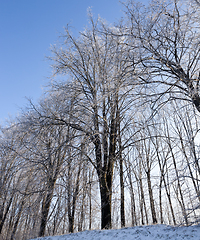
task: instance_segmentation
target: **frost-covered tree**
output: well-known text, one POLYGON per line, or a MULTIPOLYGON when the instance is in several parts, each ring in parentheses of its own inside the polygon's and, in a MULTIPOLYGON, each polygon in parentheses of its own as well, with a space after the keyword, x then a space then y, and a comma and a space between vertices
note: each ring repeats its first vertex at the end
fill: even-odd
POLYGON ((74 38, 67 27, 63 36, 63 42, 62 47, 54 46, 52 50, 53 54, 53 67, 55 70, 55 76, 64 75, 66 80, 54 82, 52 87, 52 91, 70 97, 73 102, 73 111, 69 112, 70 120, 66 118, 64 110, 61 116, 55 116, 51 119, 58 124, 63 124, 79 131, 94 147, 94 159, 89 159, 90 163, 95 167, 98 176, 101 199, 101 213, 102 217, 101 228, 111 228, 111 204, 112 196, 113 174, 114 165, 117 158, 117 143, 119 128, 119 124, 123 118, 123 114, 126 114, 126 110, 130 109, 134 99, 130 97, 134 87, 128 81, 127 63, 128 53, 127 45, 123 37, 114 36, 110 31, 118 33, 119 29, 113 28, 108 30, 106 25, 98 19, 96 23, 91 15, 89 15, 91 26, 83 31, 78 38, 74 38))
POLYGON ((200 97, 199 92, 200 70, 200 46, 199 42, 200 36, 200 31, 199 26, 200 18, 199 9, 191 1, 183 0, 185 1, 173 0, 163 1, 155 0, 150 3, 148 7, 142 5, 133 1, 129 1, 126 5, 127 26, 124 29, 124 34, 129 36, 129 45, 132 46, 134 58, 131 60, 138 63, 138 69, 141 73, 140 84, 147 86, 141 90, 141 94, 148 96, 153 108, 157 110, 169 100, 176 98, 192 102, 198 111, 200 111, 200 97))

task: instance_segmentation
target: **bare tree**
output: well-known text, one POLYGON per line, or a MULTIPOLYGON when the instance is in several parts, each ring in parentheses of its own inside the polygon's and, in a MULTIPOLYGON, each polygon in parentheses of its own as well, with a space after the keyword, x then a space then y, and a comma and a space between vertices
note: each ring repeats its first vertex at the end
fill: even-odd
POLYGON ((21 177, 20 176, 21 169, 20 168, 20 161, 19 157, 17 153, 19 151, 20 145, 17 140, 16 133, 16 128, 14 129, 2 129, 1 147, 0 160, 0 204, 0 235, 1 233, 7 217, 12 206, 14 200, 14 196, 18 193, 20 182, 21 177))
POLYGON ((131 60, 137 62, 139 72, 142 68, 141 76, 139 81, 142 86, 146 85, 146 88, 141 88, 141 94, 150 97, 149 100, 152 104, 152 108, 158 110, 159 107, 164 105, 168 100, 176 98, 192 102, 198 111, 200 111, 200 106, 199 85, 200 75, 199 58, 200 52, 199 43, 200 33, 198 24, 199 20, 199 11, 185 1, 173 0, 166 1, 154 1, 147 7, 142 6, 131 1, 130 0, 126 6, 126 14, 128 18, 128 22, 129 26, 124 30, 126 36, 129 35, 129 45, 132 47, 134 56, 136 56, 131 60))
POLYGON ((70 33, 69 29, 66 29, 64 37, 65 41, 65 49, 56 47, 52 50, 55 56, 51 58, 54 62, 53 66, 56 71, 56 75, 61 74, 65 74, 73 80, 68 79, 69 83, 54 83, 53 88, 53 92, 60 91, 63 95, 70 91, 72 95, 76 96, 76 104, 74 108, 77 111, 69 112, 71 118, 69 122, 64 115, 57 117, 56 114, 52 118, 52 122, 59 124, 63 124, 77 130, 82 134, 94 145, 95 160, 88 159, 96 169, 99 181, 101 200, 102 228, 111 228, 111 209, 112 193, 113 171, 116 158, 117 139, 118 129, 119 112, 132 103, 129 96, 132 86, 127 86, 126 71, 126 61, 123 60, 126 58, 126 44, 123 44, 123 39, 116 37, 116 38, 107 31, 99 32, 99 19, 96 23, 90 15, 91 27, 82 32, 79 39, 75 39, 70 33))
MULTIPOLYGON (((71 137, 69 133, 64 130, 63 126, 50 125, 46 125, 40 121, 41 114, 45 113, 45 109, 40 103, 40 113, 38 110, 34 109, 20 119, 21 127, 21 132, 24 136, 23 139, 23 143, 26 150, 27 157, 25 157, 30 168, 34 168, 34 170, 42 175, 40 186, 40 190, 42 194, 41 219, 40 229, 39 236, 44 236, 51 204, 53 197, 56 182, 58 178, 63 165, 66 159, 67 146, 71 137), (26 130, 29 129, 29 132, 26 130)), ((45 104, 48 104, 47 100, 45 104)))

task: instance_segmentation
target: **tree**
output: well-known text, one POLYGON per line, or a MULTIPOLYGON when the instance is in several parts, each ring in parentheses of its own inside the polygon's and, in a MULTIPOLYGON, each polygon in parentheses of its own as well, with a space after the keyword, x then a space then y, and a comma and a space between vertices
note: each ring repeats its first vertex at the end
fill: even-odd
POLYGON ((20 174, 21 170, 19 166, 20 166, 20 160, 18 156, 17 151, 19 151, 20 146, 18 143, 16 135, 16 131, 13 129, 9 129, 7 130, 2 128, 0 143, 1 143, 0 156, 0 211, 0 235, 2 232, 2 230, 5 223, 6 219, 8 216, 14 200, 14 197, 18 191, 20 183, 20 178, 21 180, 20 174))
POLYGON ((181 99, 184 101, 191 101, 199 112, 200 110, 200 100, 199 91, 200 71, 199 62, 200 50, 199 43, 200 33, 198 25, 199 19, 199 13, 195 6, 191 6, 187 1, 169 0, 164 2, 159 0, 157 1, 153 1, 146 9, 145 7, 130 1, 126 5, 126 14, 128 18, 128 27, 124 29, 124 34, 129 36, 129 44, 132 48, 134 57, 132 61, 138 63, 138 71, 141 71, 141 75, 139 83, 147 88, 141 87, 141 95, 150 97, 148 99, 152 104, 152 108, 157 110, 168 101, 177 98, 181 99))
POLYGON ((96 23, 90 15, 91 28, 86 30, 81 33, 79 38, 75 39, 71 34, 68 28, 66 28, 64 38, 64 48, 59 48, 55 46, 52 50, 54 56, 51 58, 54 62, 53 66, 56 75, 62 74, 67 76, 67 80, 62 82, 53 82, 52 92, 56 92, 74 99, 73 111, 69 112, 70 122, 63 113, 59 118, 56 114, 52 115, 51 121, 57 124, 63 124, 76 130, 85 135, 85 139, 94 145, 94 149, 95 159, 89 159, 95 168, 97 172, 99 183, 101 199, 102 228, 111 228, 111 212, 112 190, 114 164, 116 160, 117 145, 118 123, 121 117, 121 111, 125 112, 124 108, 129 108, 133 101, 130 98, 130 93, 132 90, 132 85, 127 85, 126 70, 126 63, 125 58, 127 58, 126 44, 123 42, 123 38, 113 36, 109 31, 105 31, 106 26, 102 24, 103 29, 100 33, 100 22, 99 18, 96 23))
MULTIPOLYGON (((51 204, 53 197, 56 182, 59 177, 60 172, 66 160, 66 154, 69 142, 73 138, 70 132, 66 130, 63 126, 59 125, 48 125, 41 121, 41 117, 43 114, 47 115, 46 109, 47 106, 51 106, 52 111, 56 109, 56 104, 52 105, 51 99, 46 99, 46 101, 41 101, 40 106, 37 110, 34 108, 23 116, 21 116, 20 122, 21 132, 24 136, 23 137, 23 143, 26 150, 26 154, 29 156, 24 156, 26 157, 29 168, 34 168, 34 172, 39 172, 42 176, 40 184, 40 189, 42 197, 41 216, 41 221, 40 225, 39 236, 44 236, 51 204), (27 133, 27 128, 29 130, 27 133)), ((50 108, 47 109, 50 111, 50 108)))

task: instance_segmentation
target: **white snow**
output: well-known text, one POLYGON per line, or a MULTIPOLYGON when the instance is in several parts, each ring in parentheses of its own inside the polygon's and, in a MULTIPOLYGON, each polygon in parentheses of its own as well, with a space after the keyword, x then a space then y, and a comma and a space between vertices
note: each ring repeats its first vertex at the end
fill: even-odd
POLYGON ((36 238, 39 240, 114 240, 160 240, 170 240, 168 239, 175 240, 200 240, 200 225, 185 227, 176 227, 164 225, 152 225, 150 226, 142 226, 112 230, 99 230, 85 231, 77 233, 58 236, 47 237, 41 238, 36 238))

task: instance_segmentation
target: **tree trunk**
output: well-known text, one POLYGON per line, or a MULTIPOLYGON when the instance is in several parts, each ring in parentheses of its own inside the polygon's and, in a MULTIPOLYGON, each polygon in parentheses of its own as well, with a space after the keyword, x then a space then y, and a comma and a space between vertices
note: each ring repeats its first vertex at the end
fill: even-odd
POLYGON ((68 217, 69 225, 68 230, 69 228, 69 233, 73 233, 74 231, 74 216, 68 213, 68 217))
POLYGON ((119 151, 119 155, 120 171, 120 184, 121 202, 120 208, 121 216, 121 228, 125 227, 125 203, 124 186, 124 182, 123 175, 124 177, 123 166, 122 148, 121 136, 120 121, 120 119, 118 105, 118 100, 117 103, 117 107, 116 120, 116 124, 118 136, 119 151))
POLYGON ((132 226, 136 226, 135 225, 137 226, 137 222, 136 211, 135 200, 135 196, 134 194, 132 181, 131 177, 131 173, 129 172, 128 176, 129 174, 130 193, 131 197, 131 208, 132 222, 132 226))
POLYGON ((25 196, 21 203, 18 214, 17 213, 17 218, 15 222, 13 230, 11 236, 11 240, 13 240, 16 232, 17 231, 17 227, 22 213, 25 202, 25 196))
POLYGON ((5 221, 6 219, 6 217, 9 211, 11 204, 13 200, 13 193, 12 196, 11 196, 9 201, 6 207, 5 213, 3 215, 3 206, 2 208, 0 218, 0 235, 5 221))
MULTIPOLYGON (((169 146, 171 153, 173 161, 175 171, 177 180, 178 188, 180 195, 181 201, 179 201, 182 211, 185 222, 188 227, 188 220, 186 211, 185 204, 182 191, 181 186, 181 185, 178 172, 177 166, 175 158, 172 147, 169 139, 169 146)), ((177 199, 179 200, 178 196, 177 194, 177 199)))
POLYGON ((81 164, 79 164, 79 168, 78 170, 76 182, 76 186, 73 196, 72 202, 72 206, 71 207, 70 197, 71 191, 70 193, 71 186, 69 190, 68 188, 68 212, 69 228, 69 232, 72 233, 74 232, 74 221, 76 206, 77 199, 79 191, 80 180, 81 166, 82 168, 81 164))
POLYGON ((43 237, 45 233, 45 230, 47 222, 49 210, 51 202, 53 196, 55 181, 51 180, 50 181, 47 193, 45 196, 44 201, 43 199, 42 212, 41 222, 40 226, 39 237, 43 237))
MULTIPOLYGON (((168 190, 168 189, 164 173, 164 171, 165 165, 167 170, 167 157, 168 153, 164 158, 164 161, 162 162, 160 157, 158 149, 159 147, 158 143, 158 139, 156 139, 156 146, 155 144, 156 149, 157 157, 159 165, 161 177, 160 175, 160 193, 159 191, 160 199, 160 208, 161 222, 162 225, 163 221, 163 217, 162 204, 161 193, 162 183, 163 181, 166 193, 169 203, 172 217, 174 225, 176 225, 176 221, 173 208, 170 194, 170 190, 168 190)), ((168 174, 168 171, 165 172, 168 174)), ((170 217, 169 220, 171 223, 170 217)), ((169 187, 169 184, 168 185, 169 187)))
POLYGON ((125 227, 125 206, 124 191, 124 187, 123 172, 123 160, 121 155, 120 158, 120 182, 121 198, 121 210, 120 208, 121 212, 121 226, 122 228, 125 227))
POLYGON ((163 181, 165 188, 166 193, 168 198, 169 203, 171 212, 174 225, 176 225, 176 221, 174 212, 171 199, 170 191, 168 190, 166 181, 164 175, 163 176, 163 181))
POLYGON ((137 180, 139 185, 138 186, 140 194, 140 199, 141 197, 140 202, 140 208, 142 225, 146 224, 144 222, 144 219, 143 206, 144 208, 146 220, 146 223, 148 226, 148 216, 146 206, 144 195, 143 185, 142 183, 142 179, 141 177, 137 180))
POLYGON ((163 217, 162 202, 162 174, 160 178, 159 191, 159 199, 160 213, 160 223, 163 224, 163 217))
POLYGON ((89 172, 89 230, 91 230, 92 226, 92 195, 91 197, 92 192, 92 188, 91 184, 92 186, 91 181, 92 181, 91 172, 89 172))
POLYGON ((129 186, 131 201, 131 212, 132 222, 132 226, 136 226, 135 225, 137 226, 136 208, 135 203, 135 197, 133 187, 132 178, 131 171, 132 173, 130 165, 129 154, 128 157, 128 167, 125 160, 125 165, 127 169, 128 174, 129 184, 130 188, 129 186))
POLYGON ((151 170, 147 171, 147 176, 148 188, 150 201, 150 205, 151 209, 152 217, 153 224, 156 224, 157 223, 157 219, 156 214, 154 201, 152 188, 151 183, 150 175, 150 171, 151 170))
POLYGON ((108 189, 107 183, 106 182, 104 178, 105 177, 101 177, 100 189, 101 201, 101 229, 111 229, 112 225, 111 218, 111 200, 112 196, 111 189, 108 189))
POLYGON ((78 231, 81 232, 79 231, 83 231, 83 226, 85 211, 84 207, 85 209, 85 201, 86 193, 86 189, 83 189, 83 193, 82 200, 81 209, 79 215, 79 216, 78 231))

